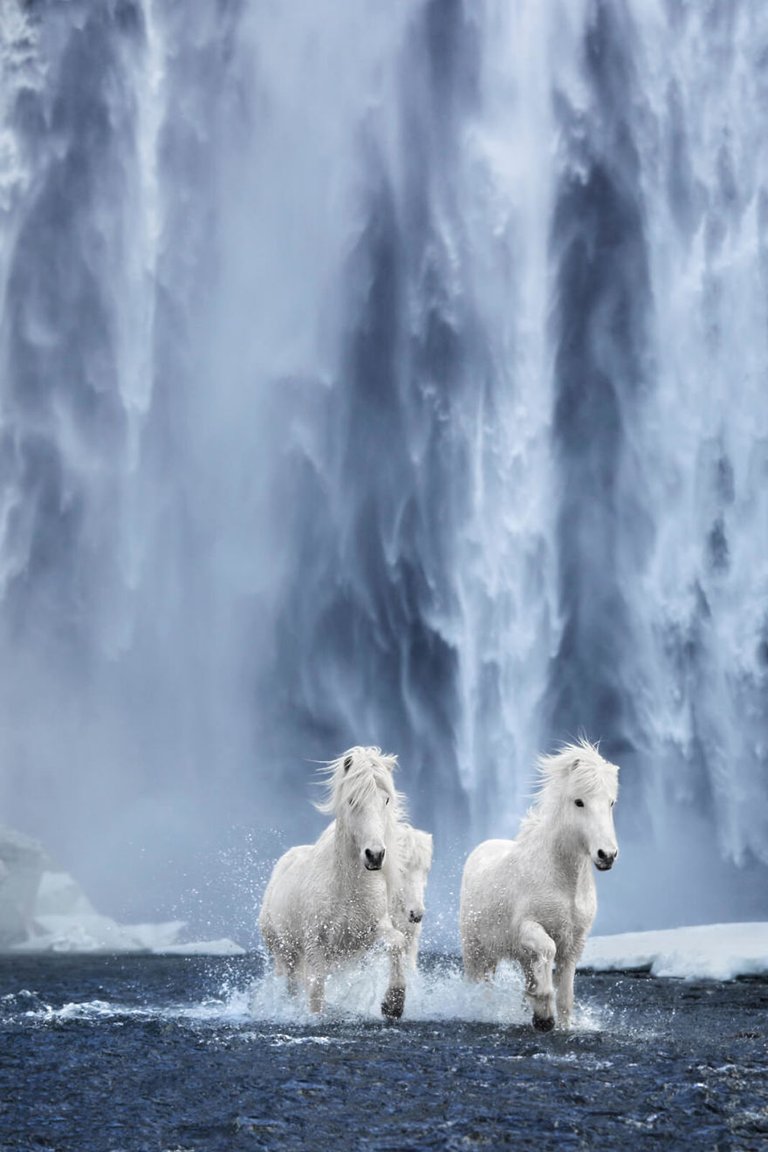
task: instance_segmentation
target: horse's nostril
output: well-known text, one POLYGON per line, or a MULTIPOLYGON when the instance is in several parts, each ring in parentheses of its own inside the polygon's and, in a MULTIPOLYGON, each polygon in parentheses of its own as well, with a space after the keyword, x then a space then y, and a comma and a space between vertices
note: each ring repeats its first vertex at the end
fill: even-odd
POLYGON ((598 849, 597 855, 600 860, 608 860, 608 855, 603 849, 598 849))
POLYGON ((366 861, 372 866, 377 868, 380 867, 383 861, 385 853, 385 848, 378 851, 374 851, 366 847, 365 852, 366 861))
POLYGON ((423 913, 418 913, 414 911, 409 912, 409 920, 413 923, 420 923, 423 918, 423 913))

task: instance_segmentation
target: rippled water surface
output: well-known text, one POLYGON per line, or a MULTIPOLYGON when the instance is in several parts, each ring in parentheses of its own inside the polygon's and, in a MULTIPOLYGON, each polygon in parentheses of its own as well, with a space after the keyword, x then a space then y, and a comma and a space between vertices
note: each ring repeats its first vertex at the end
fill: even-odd
POLYGON ((430 957, 409 991, 405 1020, 387 1025, 376 1016, 383 975, 380 963, 332 982, 328 1015, 314 1021, 286 996, 255 955, 234 959, 52 956, 0 959, 0 1150, 69 1152, 237 1152, 249 1149, 521 1149, 649 1148, 758 1149, 768 1146, 768 983, 692 984, 640 976, 581 975, 577 980, 578 1012, 573 1032, 538 1035, 528 1026, 516 978, 507 972, 494 989, 467 988, 456 960, 430 957))

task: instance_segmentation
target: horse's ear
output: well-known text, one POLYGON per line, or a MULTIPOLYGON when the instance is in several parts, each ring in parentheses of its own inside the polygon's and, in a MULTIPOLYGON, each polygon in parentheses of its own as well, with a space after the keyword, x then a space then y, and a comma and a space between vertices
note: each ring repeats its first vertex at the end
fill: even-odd
POLYGON ((348 772, 352 765, 352 756, 347 756, 344 760, 343 765, 344 773, 348 772))

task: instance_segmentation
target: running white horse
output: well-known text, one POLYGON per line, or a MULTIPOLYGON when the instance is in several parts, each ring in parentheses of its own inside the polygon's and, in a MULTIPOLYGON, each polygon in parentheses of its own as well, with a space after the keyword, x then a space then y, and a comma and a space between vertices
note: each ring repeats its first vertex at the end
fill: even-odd
POLYGON ((555 1025, 555 1006, 560 1025, 567 1028, 572 1010, 574 973, 596 913, 597 902, 592 863, 600 871, 610 870, 618 855, 612 812, 618 793, 618 768, 601 757, 596 747, 583 740, 537 762, 542 782, 535 802, 523 822, 517 840, 489 840, 476 847, 466 862, 462 883, 460 921, 464 970, 470 980, 491 979, 500 960, 515 959, 523 970, 528 998, 533 1010, 533 1026, 545 1032, 555 1025))
MULTIPOLYGON (((317 808, 336 817, 315 844, 293 847, 276 863, 265 893, 260 914, 261 931, 278 973, 286 976, 291 992, 304 985, 312 1012, 322 1012, 326 977, 331 968, 369 950, 380 939, 393 953, 392 967, 397 977, 404 968, 405 935, 393 925, 390 907, 400 876, 398 853, 398 825, 404 811, 403 799, 394 786, 392 774, 397 757, 383 755, 377 747, 354 747, 326 767, 328 796, 317 808)), ((382 1004, 383 1015, 395 1018, 402 1014, 406 991, 403 984, 389 988, 382 1004)))
MULTIPOLYGON (((393 947, 389 948, 389 985, 382 1004, 382 1012, 386 1017, 399 1018, 404 1010, 407 971, 416 969, 422 922, 425 912, 425 889, 432 861, 432 835, 405 823, 397 823, 397 873, 388 878, 389 911, 394 928, 402 933, 405 943, 403 948, 393 947)), ((318 843, 334 837, 335 820, 322 834, 318 843)))

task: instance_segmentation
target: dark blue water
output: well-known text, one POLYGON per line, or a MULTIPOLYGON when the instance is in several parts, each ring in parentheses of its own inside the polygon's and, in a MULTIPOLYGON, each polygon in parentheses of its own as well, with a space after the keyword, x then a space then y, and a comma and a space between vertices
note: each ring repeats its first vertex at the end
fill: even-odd
POLYGON ((540 1036, 524 1024, 474 1019, 454 961, 430 959, 402 1023, 388 1026, 371 1014, 340 1011, 313 1023, 281 1004, 256 958, 54 957, 0 959, 0 1149, 28 1152, 242 1152, 253 1149, 401 1150, 406 1149, 617 1149, 759 1149, 768 1141, 768 983, 752 981, 699 984, 654 979, 644 975, 581 975, 576 982, 580 1008, 574 1033, 540 1036))

